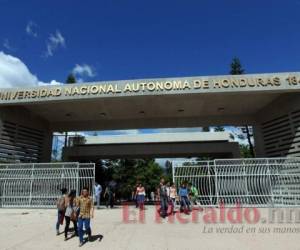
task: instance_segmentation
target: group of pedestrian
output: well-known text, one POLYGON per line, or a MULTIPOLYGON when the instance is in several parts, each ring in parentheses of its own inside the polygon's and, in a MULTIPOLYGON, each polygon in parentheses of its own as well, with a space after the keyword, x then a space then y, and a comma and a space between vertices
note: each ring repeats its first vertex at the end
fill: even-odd
MULTIPOLYGON (((102 188, 99 183, 95 183, 94 190, 94 199, 90 196, 88 188, 84 187, 81 191, 80 195, 76 197, 76 190, 71 190, 69 194, 66 188, 61 188, 62 195, 57 201, 57 210, 58 208, 56 228, 57 235, 59 235, 59 228, 61 224, 62 226, 65 219, 65 226, 64 231, 65 241, 69 239, 68 234, 70 230, 70 224, 73 223, 74 229, 74 234, 70 237, 79 236, 79 246, 84 245, 84 233, 88 235, 87 239, 91 241, 91 229, 90 222, 94 215, 94 200, 98 209, 100 206, 102 188)), ((198 190, 191 183, 183 182, 179 188, 178 194, 176 184, 168 182, 166 184, 164 178, 161 178, 159 186, 157 190, 157 196, 159 197, 160 205, 159 213, 164 218, 170 214, 175 213, 175 207, 178 202, 180 205, 180 212, 190 213, 192 205, 197 205, 198 190)), ((142 183, 138 183, 133 194, 136 200, 136 207, 142 210, 144 207, 146 194, 146 190, 142 183)), ((116 182, 110 182, 107 186, 104 193, 104 197, 108 197, 106 205, 113 208, 114 204, 116 182)))
POLYGON ((91 232, 90 221, 94 216, 94 212, 93 199, 90 197, 88 188, 84 187, 81 191, 80 196, 76 197, 76 190, 72 190, 68 193, 66 188, 61 189, 62 194, 60 198, 58 199, 57 204, 58 214, 56 226, 56 232, 59 236, 59 228, 61 224, 62 226, 65 219, 65 226, 64 231, 65 241, 69 239, 68 234, 71 221, 73 222, 74 228, 74 234, 70 237, 79 236, 79 246, 82 246, 84 243, 84 237, 85 232, 88 236, 88 240, 90 241, 92 236, 91 232))
POLYGON ((177 193, 177 189, 175 183, 170 184, 168 181, 165 185, 165 181, 164 178, 161 178, 158 190, 157 192, 158 192, 160 200, 160 214, 163 218, 167 216, 169 214, 171 214, 175 212, 176 203, 178 202, 180 205, 180 212, 184 212, 189 213, 192 209, 192 205, 197 205, 198 192, 197 188, 190 183, 184 182, 182 182, 179 188, 178 195, 177 193), (170 213, 168 213, 168 211, 170 206, 170 213))
MULTIPOLYGON (((106 187, 103 195, 106 200, 106 205, 107 209, 108 207, 112 208, 114 207, 115 199, 115 194, 116 184, 114 181, 110 181, 106 187)), ((100 209, 101 201, 102 187, 100 183, 96 182, 95 181, 94 190, 94 200, 98 209, 100 209)))
MULTIPOLYGON (((165 178, 161 178, 159 186, 157 190, 157 195, 159 198, 160 203, 160 207, 159 212, 162 217, 166 217, 168 215, 176 212, 175 209, 177 204, 181 205, 180 206, 180 212, 184 212, 189 213, 193 205, 197 205, 198 192, 197 188, 190 183, 182 182, 177 193, 177 188, 175 183, 165 182, 165 178)), ((142 183, 138 183, 135 189, 132 194, 133 198, 136 203, 136 207, 140 209, 144 209, 146 193, 145 189, 142 183)), ((154 198, 154 192, 151 192, 151 193, 154 198)), ((151 199, 155 200, 151 196, 151 199)))

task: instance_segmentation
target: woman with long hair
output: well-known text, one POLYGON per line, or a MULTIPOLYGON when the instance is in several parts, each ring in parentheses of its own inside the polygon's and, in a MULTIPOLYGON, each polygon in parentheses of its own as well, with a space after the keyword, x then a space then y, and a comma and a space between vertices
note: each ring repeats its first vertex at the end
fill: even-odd
POLYGON ((71 219, 72 220, 74 227, 74 232, 75 232, 73 236, 78 236, 77 227, 77 214, 75 202, 76 192, 75 190, 71 190, 66 199, 66 203, 65 218, 66 223, 65 228, 64 235, 65 233, 65 242, 68 238, 68 234, 70 223, 71 219))

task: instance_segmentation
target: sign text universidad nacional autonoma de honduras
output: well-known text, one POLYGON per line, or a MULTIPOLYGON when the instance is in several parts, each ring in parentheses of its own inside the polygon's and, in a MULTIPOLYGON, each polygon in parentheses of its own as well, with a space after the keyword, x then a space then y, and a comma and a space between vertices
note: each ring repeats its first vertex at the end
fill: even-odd
POLYGON ((0 100, 4 101, 17 100, 25 100, 46 98, 53 97, 70 96, 74 97, 79 96, 96 95, 112 95, 120 93, 158 92, 173 91, 199 90, 244 89, 261 89, 266 88, 271 89, 278 88, 284 85, 288 87, 291 86, 300 85, 300 79, 299 75, 290 75, 282 77, 280 73, 268 76, 258 76, 253 75, 248 76, 244 75, 223 77, 214 77, 186 78, 150 80, 136 81, 122 81, 122 83, 96 83, 64 85, 60 85, 48 87, 41 87, 30 89, 6 89, 2 92, 0 88, 0 100))

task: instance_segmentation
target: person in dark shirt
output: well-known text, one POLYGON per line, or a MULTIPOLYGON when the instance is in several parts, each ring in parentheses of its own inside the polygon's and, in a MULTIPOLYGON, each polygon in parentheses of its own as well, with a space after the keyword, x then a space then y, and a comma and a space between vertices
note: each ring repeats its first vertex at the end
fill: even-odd
POLYGON ((160 214, 164 219, 167 215, 168 205, 168 198, 167 185, 166 187, 164 178, 161 178, 158 190, 158 194, 160 198, 160 203, 161 207, 160 210, 160 214))
POLYGON ((188 192, 189 192, 187 188, 185 183, 182 183, 180 189, 179 188, 179 193, 181 208, 180 210, 182 211, 188 209, 186 210, 191 211, 190 206, 190 202, 188 196, 188 192))
POLYGON ((67 193, 67 189, 66 188, 62 188, 61 191, 62 195, 61 196, 57 201, 57 214, 56 231, 56 235, 59 235, 59 229, 60 225, 62 225, 64 220, 65 210, 65 206, 67 193))

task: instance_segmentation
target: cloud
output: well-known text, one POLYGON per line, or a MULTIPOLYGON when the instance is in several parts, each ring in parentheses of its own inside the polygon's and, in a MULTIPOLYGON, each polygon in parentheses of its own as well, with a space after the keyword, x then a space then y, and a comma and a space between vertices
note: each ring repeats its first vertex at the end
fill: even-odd
POLYGON ((137 129, 131 129, 129 130, 111 130, 103 131, 99 131, 99 135, 107 136, 114 135, 134 135, 141 134, 141 131, 137 129))
POLYGON ((47 43, 47 49, 45 53, 45 57, 53 56, 54 55, 54 51, 58 49, 60 47, 64 47, 66 46, 65 39, 60 32, 60 31, 57 30, 55 34, 50 34, 49 38, 48 39, 46 45, 47 43))
POLYGON ((55 80, 51 80, 48 84, 48 82, 44 82, 40 81, 38 83, 39 86, 50 85, 57 85, 64 84, 55 80))
MULTIPOLYGON (((239 143, 240 144, 248 145, 248 143, 247 139, 246 134, 243 133, 241 128, 243 127, 225 126, 227 127, 224 127, 227 132, 231 133, 234 137, 234 141, 239 143), (241 136, 239 135, 243 135, 244 137, 243 139, 239 137, 241 136)), ((251 138, 252 143, 253 142, 253 138, 251 138)))
POLYGON ((3 40, 3 47, 7 49, 8 50, 15 50, 11 45, 8 39, 7 38, 3 40))
POLYGON ((92 66, 85 64, 81 64, 83 65, 76 64, 72 71, 72 72, 76 77, 78 82, 82 82, 84 80, 81 78, 85 77, 89 77, 91 78, 95 76, 96 74, 96 73, 92 66))
POLYGON ((49 83, 44 82, 40 81, 39 80, 36 75, 32 74, 26 65, 18 58, 11 55, 5 54, 4 52, 0 51, 0 88, 24 87, 29 87, 41 85, 56 85, 60 83, 54 80, 53 80, 49 83))
POLYGON ((202 128, 200 127, 194 127, 190 128, 165 128, 149 129, 142 129, 142 132, 146 134, 151 133, 176 133, 193 132, 202 132, 202 128))
POLYGON ((25 30, 28 35, 35 37, 39 36, 38 35, 36 30, 37 26, 34 22, 30 21, 29 21, 26 26, 25 30))

